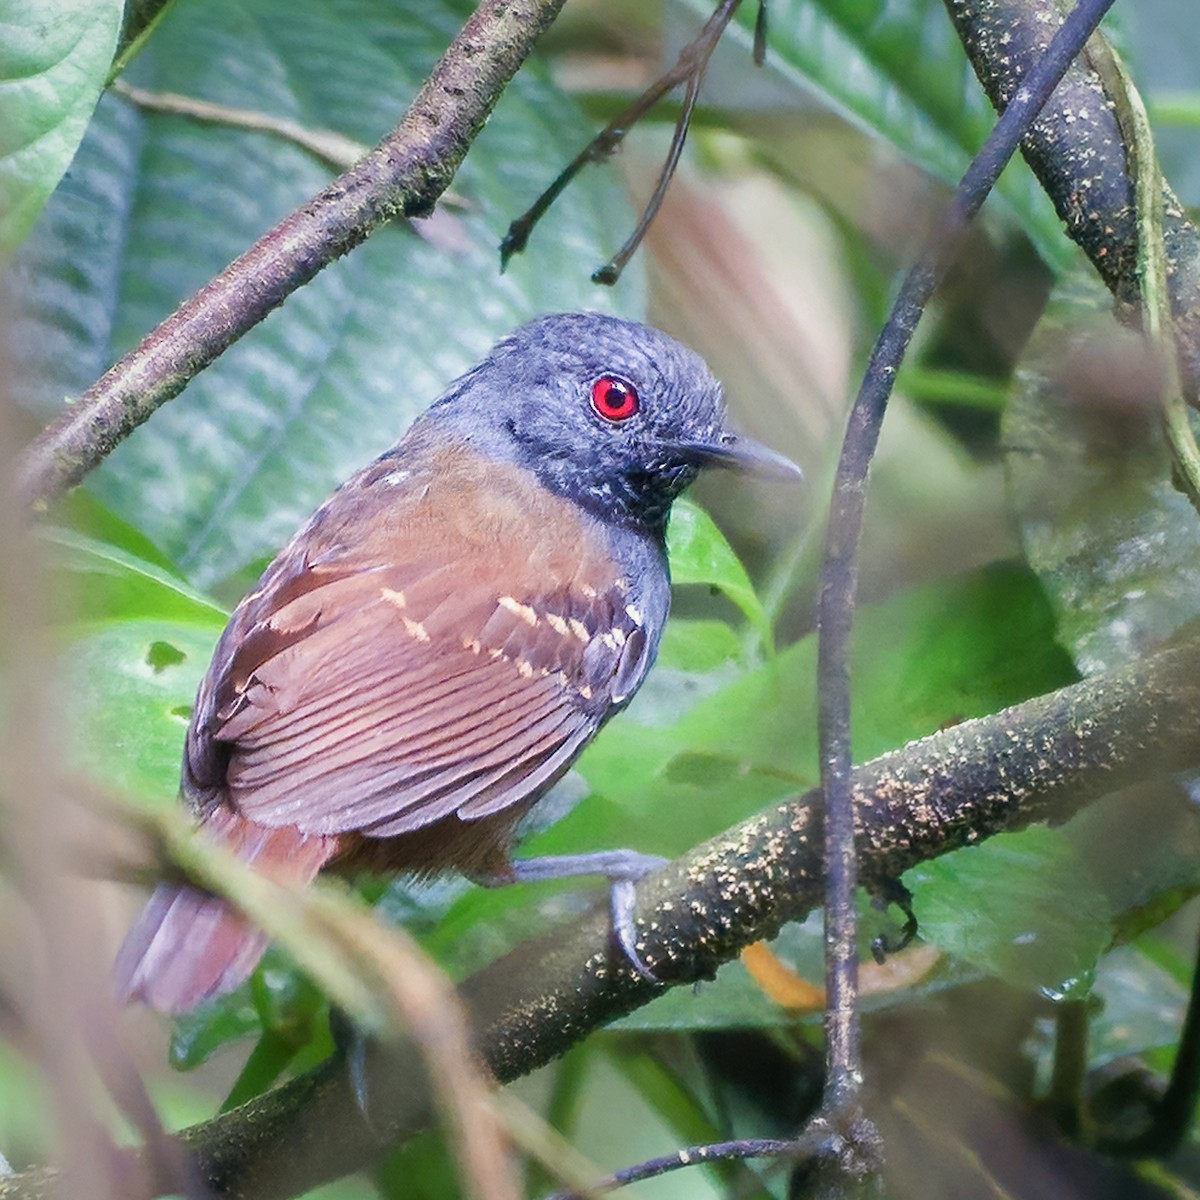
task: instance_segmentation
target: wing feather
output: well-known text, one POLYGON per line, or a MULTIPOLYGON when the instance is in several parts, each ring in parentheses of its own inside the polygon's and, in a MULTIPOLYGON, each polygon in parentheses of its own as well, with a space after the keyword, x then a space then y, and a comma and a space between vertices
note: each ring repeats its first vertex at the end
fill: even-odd
MULTIPOLYGON (((448 602, 433 605, 436 622, 417 606, 420 589, 406 589, 404 608, 382 601, 360 602, 353 616, 338 616, 335 607, 351 599, 345 580, 338 580, 337 602, 322 603, 324 587, 304 591, 305 613, 292 610, 294 638, 243 674, 243 689, 210 724, 212 737, 231 746, 225 780, 228 798, 247 817, 266 826, 292 824, 305 833, 325 835, 357 830, 374 837, 420 828, 475 802, 470 814, 498 811, 530 797, 556 779, 607 713, 607 697, 595 693, 596 653, 585 654, 587 630, 567 624, 565 634, 504 607, 493 593, 484 602, 460 604, 477 622, 452 641, 440 632, 448 602)), ((378 591, 382 576, 374 573, 359 586, 378 591)))
POLYGON ((453 814, 474 821, 533 799, 559 777, 616 704, 627 698, 648 664, 639 616, 601 538, 584 535, 575 509, 568 522, 545 506, 566 504, 513 479, 508 509, 497 512, 495 491, 473 508, 467 479, 439 499, 433 479, 414 481, 410 495, 368 498, 388 514, 372 527, 383 531, 375 541, 341 544, 346 528, 368 528, 347 516, 375 477, 367 474, 358 494, 349 484, 279 558, 235 614, 201 689, 188 746, 184 788, 206 812, 217 797, 264 827, 294 825, 300 833, 328 835, 354 831, 380 838, 416 830, 453 814))

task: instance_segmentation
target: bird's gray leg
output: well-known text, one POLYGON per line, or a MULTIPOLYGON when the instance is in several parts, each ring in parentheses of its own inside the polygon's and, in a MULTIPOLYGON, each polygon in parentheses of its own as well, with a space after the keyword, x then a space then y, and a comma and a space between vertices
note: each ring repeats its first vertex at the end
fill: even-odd
POLYGON ((624 849, 569 855, 554 855, 510 861, 511 874, 507 879, 493 876, 479 881, 491 886, 512 881, 529 882, 569 877, 594 875, 607 879, 611 885, 610 901, 614 935, 625 956, 637 972, 650 981, 657 982, 657 978, 641 958, 636 947, 636 929, 633 917, 636 895, 635 886, 642 878, 665 865, 668 860, 662 857, 624 849))

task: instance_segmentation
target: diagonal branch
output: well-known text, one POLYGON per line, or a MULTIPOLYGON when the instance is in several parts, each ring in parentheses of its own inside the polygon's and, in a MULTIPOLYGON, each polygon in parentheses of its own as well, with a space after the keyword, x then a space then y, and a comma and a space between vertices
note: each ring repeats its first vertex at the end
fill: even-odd
MULTIPOLYGON (((1095 62, 1084 58, 1071 67, 1021 146, 1025 157, 1054 204, 1071 238, 1082 248, 1126 314, 1139 306, 1138 260, 1139 256, 1135 178, 1120 118, 1121 104, 1104 77, 1102 53, 1095 62)), ((944 0, 980 82, 994 105, 1001 110, 1014 98, 1062 17, 1055 0, 944 0)), ((1194 402, 1200 379, 1200 238, 1176 197, 1164 185, 1162 229, 1166 252, 1167 284, 1174 312, 1186 395, 1194 402)))
MULTIPOLYGON (((1187 646, 931 736, 857 768, 851 779, 856 805, 860 871, 867 880, 893 878, 916 864, 984 838, 1046 819, 1059 820, 1116 789, 1200 764, 1200 646, 1187 646)), ((431 1121, 432 1103, 418 1048, 373 1052, 365 1065, 372 1123, 363 1120, 344 1063, 328 1062, 270 1093, 181 1135, 215 1195, 243 1200, 279 1200, 365 1166, 431 1121)), ((795 801, 775 806, 698 848, 639 887, 638 950, 659 978, 673 985, 709 978, 743 948, 820 905, 823 885, 821 820, 815 792, 795 801)), ((661 992, 611 950, 608 910, 601 905, 589 917, 527 943, 468 979, 461 990, 478 1033, 479 1052, 501 1082, 510 1081, 553 1059, 600 1027, 647 1003, 661 992)), ((0 1179, 0 1200, 31 1200, 47 1177, 33 1174, 0 1179)))
POLYGON ((325 266, 354 247, 390 218, 426 215, 447 186, 507 83, 529 54, 537 38, 555 19, 565 0, 482 0, 422 87, 400 124, 364 159, 283 220, 187 301, 84 393, 30 444, 19 464, 17 487, 22 502, 42 506, 75 485, 158 407, 181 392, 187 382, 325 266))
MULTIPOLYGON (((858 768, 852 775, 861 873, 868 879, 894 878, 917 863, 991 835, 1052 817, 1056 820, 1121 786, 1200 762, 1200 647, 1180 650, 949 729, 858 768)), ((659 978, 674 985, 709 978, 744 947, 821 904, 824 884, 820 807, 813 794, 773 807, 695 850, 638 888, 638 951, 659 978)), ((362 1127, 340 1065, 332 1064, 187 1135, 220 1195, 276 1198, 313 1183, 364 1164, 389 1140, 411 1132, 428 1120, 428 1095, 411 1063, 382 1056, 368 1066, 375 1123, 386 1136, 362 1127)), ((582 921, 530 942, 468 979, 461 990, 479 1032, 479 1051, 501 1081, 509 1081, 551 1060, 599 1027, 647 1003, 662 991, 612 953, 607 912, 601 908, 582 921)))

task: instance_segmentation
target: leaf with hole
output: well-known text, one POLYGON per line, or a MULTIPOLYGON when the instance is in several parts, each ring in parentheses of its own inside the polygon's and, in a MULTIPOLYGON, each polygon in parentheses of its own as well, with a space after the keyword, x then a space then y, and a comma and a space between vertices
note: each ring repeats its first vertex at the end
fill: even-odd
POLYGON ((71 752, 74 764, 117 793, 173 804, 178 791, 184 736, 197 689, 220 632, 220 626, 147 619, 136 619, 108 625, 74 642, 60 661, 68 698, 67 711, 72 731, 71 752))

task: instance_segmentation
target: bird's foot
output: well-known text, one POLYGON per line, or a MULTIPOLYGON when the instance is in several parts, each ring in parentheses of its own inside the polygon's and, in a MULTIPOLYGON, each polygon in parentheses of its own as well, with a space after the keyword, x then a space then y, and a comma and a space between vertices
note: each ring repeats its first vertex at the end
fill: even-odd
POLYGON ((526 882, 568 877, 594 875, 607 879, 611 885, 610 901, 614 936, 623 953, 634 969, 648 981, 658 982, 657 978, 641 958, 637 948, 637 934, 634 916, 636 897, 636 883, 649 874, 665 865, 668 860, 659 856, 621 849, 573 855, 556 855, 511 861, 512 880, 526 882))

